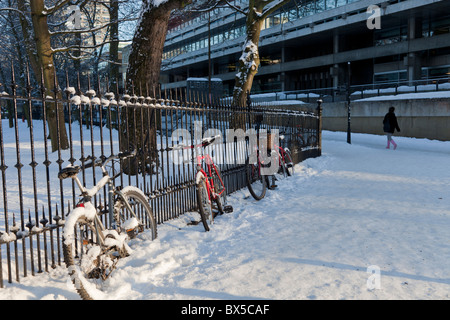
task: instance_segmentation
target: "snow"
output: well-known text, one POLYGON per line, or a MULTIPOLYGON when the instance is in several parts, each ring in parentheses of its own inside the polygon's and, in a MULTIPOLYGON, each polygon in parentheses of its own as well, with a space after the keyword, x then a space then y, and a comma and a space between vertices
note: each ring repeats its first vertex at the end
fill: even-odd
POLYGON ((168 1, 166 0, 154 0, 149 2, 152 3, 153 3, 154 6, 157 7, 162 4, 168 1))
POLYGON ((450 98, 450 91, 444 91, 438 92, 434 91, 436 92, 431 92, 411 93, 407 93, 395 95, 391 95, 379 96, 368 98, 356 100, 354 101, 390 101, 394 100, 417 99, 446 99, 450 98))
MULTIPOLYGON (((237 300, 274 299, 279 300, 318 299, 446 299, 450 298, 450 281, 448 263, 450 252, 449 232, 450 224, 450 173, 448 169, 450 142, 398 137, 394 137, 398 145, 397 151, 385 149, 386 138, 382 136, 352 133, 352 145, 346 143, 346 133, 324 131, 323 136, 323 156, 297 164, 295 176, 279 182, 277 190, 269 190, 264 199, 258 202, 252 199, 246 189, 227 196, 228 203, 234 207, 234 212, 217 217, 210 232, 205 232, 202 225, 187 225, 193 219, 198 220, 198 214, 192 212, 158 226, 158 238, 151 242, 149 234, 144 234, 129 242, 134 253, 119 262, 119 268, 105 284, 105 299, 153 299, 237 300)), ((51 300, 80 300, 63 266, 49 272, 21 278, 21 283, 5 283, 5 288, 0 290, 0 299, 51 300)))
POLYGON ((90 220, 94 220, 96 214, 96 210, 94 206, 90 203, 85 203, 83 207, 75 208, 67 218, 63 231, 65 239, 65 244, 71 244, 75 238, 74 231, 74 226, 76 222, 80 217, 84 216, 90 220))
POLYGON ((246 71, 247 70, 253 70, 253 71, 257 70, 258 66, 256 64, 255 60, 258 56, 259 55, 258 50, 258 45, 254 44, 252 40, 247 40, 243 47, 243 52, 239 60, 244 66, 246 71))
MULTIPOLYGON (((190 77, 189 77, 186 81, 188 82, 191 81, 209 81, 209 79, 207 78, 190 77)), ((211 81, 222 82, 222 79, 218 78, 212 78, 210 79, 211 81)))

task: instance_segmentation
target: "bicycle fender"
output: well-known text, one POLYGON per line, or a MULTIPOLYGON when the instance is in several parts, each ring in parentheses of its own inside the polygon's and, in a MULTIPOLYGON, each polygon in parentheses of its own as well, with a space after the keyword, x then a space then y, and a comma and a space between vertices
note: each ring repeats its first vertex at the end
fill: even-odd
POLYGON ((127 186, 125 187, 121 190, 122 195, 123 194, 126 193, 127 190, 132 190, 136 192, 141 194, 146 200, 148 200, 148 196, 146 196, 144 192, 140 189, 136 187, 132 186, 127 186))
POLYGON ((74 228, 75 224, 79 217, 84 216, 89 220, 94 220, 96 215, 96 210, 92 203, 88 202, 84 204, 84 207, 80 207, 76 208, 69 213, 65 222, 63 230, 64 244, 71 244, 75 238, 74 232, 74 228))

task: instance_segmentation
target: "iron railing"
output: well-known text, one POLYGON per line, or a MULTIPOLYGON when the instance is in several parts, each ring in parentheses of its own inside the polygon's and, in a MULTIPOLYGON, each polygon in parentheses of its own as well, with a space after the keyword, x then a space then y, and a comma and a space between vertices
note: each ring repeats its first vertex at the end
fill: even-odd
MULTIPOLYGON (((78 196, 76 187, 71 179, 59 180, 56 173, 67 165, 82 164, 91 159, 103 158, 133 146, 138 149, 136 162, 113 167, 114 171, 125 171, 115 180, 122 185, 134 185, 139 187, 147 194, 158 225, 196 208, 195 187, 195 164, 191 159, 175 162, 177 156, 167 148, 179 142, 173 135, 181 130, 191 134, 187 142, 195 143, 203 135, 216 131, 223 134, 222 142, 216 146, 215 152, 221 153, 223 161, 218 161, 228 194, 246 187, 245 172, 246 143, 235 139, 230 140, 225 133, 240 119, 243 131, 256 127, 273 131, 278 130, 285 135, 284 141, 291 149, 295 162, 321 155, 320 133, 321 127, 321 116, 320 107, 311 111, 294 111, 275 106, 260 106, 254 105, 242 108, 234 108, 219 98, 208 99, 204 96, 191 97, 181 90, 166 92, 130 89, 126 93, 112 92, 99 89, 95 92, 88 87, 83 91, 79 84, 72 88, 67 76, 64 90, 54 90, 57 98, 35 93, 46 92, 42 81, 39 88, 32 89, 28 73, 25 88, 18 88, 12 71, 12 81, 8 84, 0 84, 0 103, 2 114, 0 125, 0 241, 0 287, 4 287, 4 281, 19 282, 21 278, 43 272, 62 264, 62 228, 67 214, 75 206, 78 196), (66 129, 69 148, 51 151, 47 125, 48 117, 46 111, 53 105, 63 105, 65 123, 58 123, 59 131, 66 129)), ((82 183, 88 186, 95 185, 101 173, 90 168, 82 171, 82 183)), ((100 211, 105 209, 106 190, 94 200, 100 211)), ((99 84, 98 88, 109 87, 108 83, 99 84)))

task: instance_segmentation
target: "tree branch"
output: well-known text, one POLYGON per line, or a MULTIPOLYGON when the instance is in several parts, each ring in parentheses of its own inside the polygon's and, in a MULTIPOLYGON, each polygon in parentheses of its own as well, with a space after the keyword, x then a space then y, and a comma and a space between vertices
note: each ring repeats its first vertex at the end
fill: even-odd
MULTIPOLYGON (((108 41, 104 41, 98 44, 90 46, 82 46, 74 45, 66 47, 53 49, 52 50, 53 53, 67 52, 72 50, 89 49, 95 49, 102 46, 106 44, 112 43, 118 41, 116 40, 110 40, 108 41)), ((133 40, 123 40, 125 41, 120 41, 123 42, 130 42, 133 40)))
POLYGON ((241 9, 233 4, 232 4, 227 0, 224 1, 227 3, 228 7, 229 6, 236 11, 245 15, 247 15, 248 11, 246 12, 241 9))
POLYGON ((21 11, 17 9, 13 8, 0 8, 0 11, 12 11, 16 13, 18 13, 24 18, 26 18, 27 17, 24 12, 21 11))
POLYGON ((49 15, 55 13, 56 11, 60 9, 64 6, 70 1, 68 0, 63 0, 58 3, 56 3, 53 7, 47 8, 46 9, 45 15, 49 15))
MULTIPOLYGON (((289 2, 291 1, 289 0, 284 0, 282 1, 281 1, 268 8, 265 8, 260 16, 261 19, 264 19, 268 17, 268 15, 269 15, 289 2)), ((267 1, 262 1, 267 4, 264 6, 266 6, 273 2, 273 0, 265 0, 267 1)))
MULTIPOLYGON (((117 23, 117 21, 113 21, 94 28, 87 29, 73 30, 67 30, 51 32, 50 33, 51 36, 57 35, 72 34, 79 34, 83 33, 94 32, 108 27, 116 23, 117 23)), ((135 18, 132 18, 128 19, 121 19, 120 22, 133 21, 138 20, 135 18)))

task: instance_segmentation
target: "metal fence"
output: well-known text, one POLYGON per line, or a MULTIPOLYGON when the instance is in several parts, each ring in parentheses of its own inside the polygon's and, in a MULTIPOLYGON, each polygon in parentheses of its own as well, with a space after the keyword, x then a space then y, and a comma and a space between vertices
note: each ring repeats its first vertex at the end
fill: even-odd
MULTIPOLYGON (((175 131, 182 129, 191 134, 190 143, 196 143, 202 136, 216 132, 224 134, 221 143, 215 146, 223 160, 218 162, 228 194, 245 187, 245 164, 246 150, 245 143, 229 138, 225 133, 236 123, 235 119, 241 119, 241 129, 246 130, 257 127, 263 130, 279 131, 286 137, 283 141, 292 151, 295 162, 321 155, 321 106, 310 112, 290 111, 274 105, 270 107, 253 105, 235 109, 220 98, 209 99, 205 96, 190 97, 182 90, 166 92, 130 89, 126 92, 84 89, 79 84, 72 87, 67 77, 64 90, 54 90, 55 95, 35 94, 46 92, 43 84, 38 88, 31 88, 28 74, 26 88, 18 88, 13 75, 11 83, 0 85, 1 120, 0 125, 0 257, 0 287, 4 287, 4 281, 12 282, 28 276, 43 272, 62 264, 62 228, 67 214, 76 204, 78 193, 72 179, 60 180, 56 174, 66 165, 83 164, 88 160, 107 157, 133 145, 139 149, 136 164, 127 163, 111 170, 125 170, 116 180, 117 184, 138 186, 148 195, 157 223, 161 224, 182 214, 196 209, 195 186, 196 165, 192 159, 176 163, 174 153, 167 148, 179 142, 175 131), (49 108, 56 104, 62 106, 65 122, 58 124, 59 131, 66 130, 68 139, 68 148, 51 151, 47 122, 49 108)), ((101 172, 86 168, 82 173, 82 183, 88 187, 94 185, 101 177, 101 172)), ((100 211, 105 208, 106 191, 94 200, 100 211)), ((107 82, 103 87, 109 87, 107 82)))
POLYGON ((267 93, 255 94, 254 100, 259 100, 263 101, 270 99, 274 101, 291 100, 300 100, 310 104, 321 98, 325 103, 347 101, 347 95, 350 94, 350 99, 355 100, 367 98, 375 96, 396 95, 406 93, 441 92, 450 90, 450 76, 426 79, 409 81, 405 80, 356 85, 351 85, 349 89, 347 86, 322 88, 297 90, 292 91, 276 92, 269 95, 267 93))

